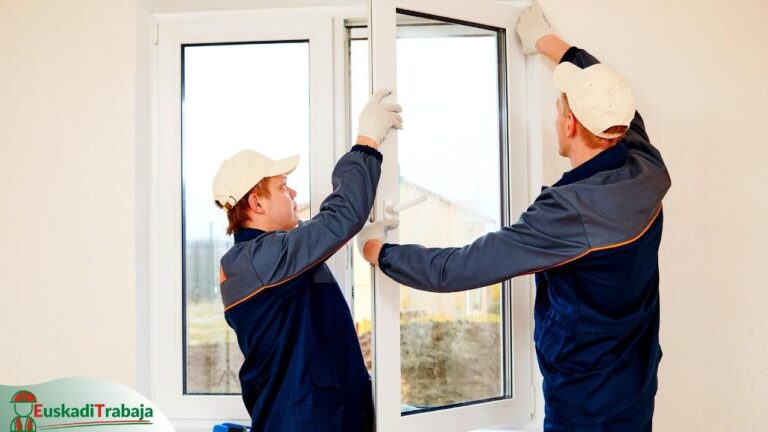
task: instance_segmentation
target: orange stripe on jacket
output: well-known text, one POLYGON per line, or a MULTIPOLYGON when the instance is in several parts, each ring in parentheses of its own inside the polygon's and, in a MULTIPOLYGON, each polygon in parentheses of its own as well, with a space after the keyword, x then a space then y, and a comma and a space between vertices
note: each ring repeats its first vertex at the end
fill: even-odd
POLYGON ((610 249, 621 247, 627 245, 636 241, 646 233, 654 223, 661 212, 662 208, 662 204, 660 204, 658 208, 645 228, 637 235, 626 241, 589 249, 575 257, 566 260, 557 264, 547 267, 530 271, 520 275, 528 275, 548 270, 573 262, 593 252, 610 249))
MULTIPOLYGON (((265 290, 285 283, 301 275, 319 263, 323 262, 329 258, 334 254, 350 240, 348 239, 343 242, 341 246, 337 248, 330 253, 309 265, 299 272, 275 283, 268 285, 262 287, 248 295, 236 301, 229 306, 225 306, 224 311, 225 312, 234 307, 246 301, 265 290)), ((221 274, 223 274, 223 270, 221 270, 221 274)))

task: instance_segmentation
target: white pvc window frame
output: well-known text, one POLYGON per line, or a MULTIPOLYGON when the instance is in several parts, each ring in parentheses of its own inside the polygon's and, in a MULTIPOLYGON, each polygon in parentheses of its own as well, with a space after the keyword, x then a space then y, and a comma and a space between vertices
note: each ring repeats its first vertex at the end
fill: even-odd
MULTIPOLYGON (((240 395, 183 395, 182 307, 181 158, 181 47, 188 44, 266 41, 309 40, 310 64, 311 203, 313 215, 330 190, 330 176, 334 163, 351 147, 349 128, 351 114, 348 108, 348 45, 345 19, 371 22, 369 73, 370 88, 396 87, 395 36, 395 12, 397 8, 506 29, 509 156, 510 170, 509 189, 512 216, 524 211, 530 200, 527 126, 530 121, 525 83, 532 78, 511 28, 521 9, 495 4, 491 1, 429 0, 414 2, 387 0, 370 0, 369 8, 348 7, 306 8, 229 12, 159 14, 151 17, 156 24, 156 50, 149 63, 153 71, 150 80, 150 144, 145 159, 138 162, 148 168, 147 193, 149 218, 140 247, 148 253, 146 274, 149 314, 137 313, 149 317, 149 343, 137 341, 139 352, 146 350, 150 363, 138 381, 147 383, 148 395, 179 430, 209 430, 214 422, 230 421, 250 422, 240 395)), ((395 283, 376 270, 374 305, 375 398, 378 431, 463 431, 503 425, 527 425, 533 417, 534 371, 531 322, 531 278, 514 279, 512 301, 505 313, 513 317, 512 351, 514 366, 510 399, 404 416, 400 415, 399 291, 395 283)), ((397 176, 394 164, 385 165, 373 214, 382 215, 384 201, 397 202, 397 176)), ((349 300, 352 283, 349 250, 343 247, 328 263, 349 300)), ((397 134, 392 132, 382 148, 386 160, 397 160, 397 134)))

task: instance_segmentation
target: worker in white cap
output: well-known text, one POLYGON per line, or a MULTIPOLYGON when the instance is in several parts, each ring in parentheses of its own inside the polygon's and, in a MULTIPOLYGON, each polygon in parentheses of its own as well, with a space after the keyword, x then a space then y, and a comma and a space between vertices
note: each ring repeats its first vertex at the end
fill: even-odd
POLYGON ((559 92, 555 126, 561 155, 570 159, 572 168, 558 182, 543 191, 516 223, 488 234, 463 247, 439 248, 384 243, 387 226, 395 223, 384 219, 368 226, 358 235, 359 248, 368 260, 397 282, 418 289, 436 292, 461 291, 495 284, 518 275, 536 274, 535 329, 534 336, 545 398, 544 431, 615 432, 651 431, 657 382, 657 370, 662 354, 659 342, 659 287, 658 254, 662 230, 662 200, 670 186, 670 178, 659 151, 651 145, 629 84, 615 69, 600 63, 586 51, 570 45, 554 34, 536 1, 520 18, 518 31, 525 54, 541 53, 557 63, 552 80, 559 92))
POLYGON ((363 227, 372 208, 381 170, 382 155, 377 148, 390 129, 402 127, 399 105, 381 102, 391 92, 384 90, 375 93, 360 115, 357 144, 339 160, 332 174, 333 192, 321 204, 319 213, 306 222, 299 221, 295 200, 296 192, 288 185, 287 176, 297 167, 298 155, 275 161, 253 150, 245 150, 222 163, 213 183, 214 202, 226 211, 229 222, 228 233, 234 233, 235 244, 221 259, 220 283, 226 321, 235 331, 244 359, 240 374, 243 401, 251 417, 251 431, 277 431, 300 430, 360 432, 373 430, 373 406, 370 377, 365 365, 348 305, 334 277, 325 262, 363 227))

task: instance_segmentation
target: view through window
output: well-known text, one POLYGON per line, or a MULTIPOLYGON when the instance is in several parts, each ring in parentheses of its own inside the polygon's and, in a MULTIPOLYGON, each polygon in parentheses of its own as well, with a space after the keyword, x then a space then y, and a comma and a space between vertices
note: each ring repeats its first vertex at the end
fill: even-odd
POLYGON ((309 145, 309 42, 293 42, 218 44, 187 46, 183 47, 183 130, 182 153, 183 189, 184 303, 185 394, 233 394, 241 392, 238 374, 243 358, 235 335, 225 321, 219 290, 219 259, 233 245, 233 237, 226 235, 227 219, 225 213, 214 205, 211 190, 212 181, 221 161, 244 149, 257 150, 276 160, 297 153, 300 157, 299 167, 288 177, 288 184, 296 190, 301 220, 310 218, 309 145))

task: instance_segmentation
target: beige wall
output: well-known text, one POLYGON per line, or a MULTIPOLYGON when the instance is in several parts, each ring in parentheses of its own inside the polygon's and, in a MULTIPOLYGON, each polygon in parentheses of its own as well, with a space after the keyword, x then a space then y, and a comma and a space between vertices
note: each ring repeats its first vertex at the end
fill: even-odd
MULTIPOLYGON (((619 68, 632 83, 652 141, 662 151, 671 172, 673 186, 665 201, 665 227, 661 253, 661 338, 664 355, 660 370, 655 431, 768 431, 768 295, 768 227, 768 156, 768 132, 768 2, 761 0, 720 1, 710 0, 539 0, 554 26, 572 43, 590 50, 595 56, 619 68)), ((553 157, 556 147, 550 126, 545 151, 545 181, 555 182, 564 166, 553 157)), ((547 87, 543 118, 552 124, 555 95, 547 87)))
POLYGON ((104 377, 133 386, 135 376, 134 179, 135 3, 131 0, 0 0, 0 243, 0 291, 3 299, 0 303, 0 384, 34 383, 58 377, 77 375, 104 377))
MULTIPOLYGON (((660 431, 768 431, 768 320, 763 318, 768 307, 768 265, 763 264, 768 236, 764 223, 768 218, 767 136, 764 130, 768 116, 768 3, 762 0, 718 1, 540 0, 555 26, 566 38, 590 50, 625 73, 634 86, 653 141, 663 151, 673 177, 673 187, 665 202, 666 227, 662 247, 662 340, 665 356, 661 365, 656 427, 660 431)), ((0 0, 0 268, 4 277, 0 281, 0 345, 7 349, 0 359, 0 384, 30 383, 67 375, 102 376, 132 385, 135 379, 134 185, 143 180, 135 178, 135 5, 133 0, 0 0)), ((547 184, 557 179, 564 166, 555 156, 551 129, 545 131, 544 173, 547 184)), ((543 119, 548 127, 552 122, 554 95, 545 83, 543 119)))

